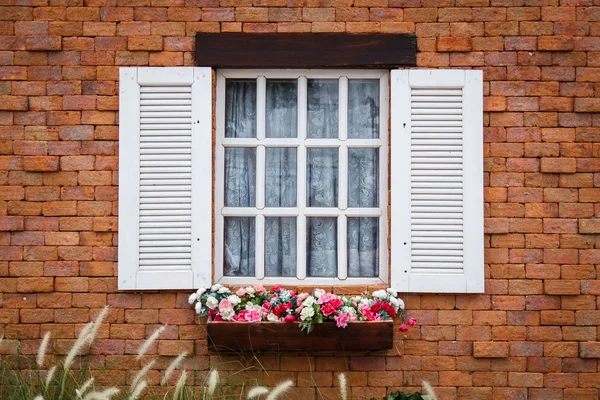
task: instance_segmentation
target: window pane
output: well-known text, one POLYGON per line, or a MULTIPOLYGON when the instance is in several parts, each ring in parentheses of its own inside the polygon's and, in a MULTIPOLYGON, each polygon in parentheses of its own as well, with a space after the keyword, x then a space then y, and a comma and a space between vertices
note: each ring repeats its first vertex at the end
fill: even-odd
POLYGON ((254 217, 225 217, 224 222, 224 275, 229 276, 255 276, 255 221, 254 217))
POLYGON ((379 80, 348 80, 348 138, 379 138, 379 80))
POLYGON ((379 253, 378 249, 379 239, 379 224, 378 218, 362 217, 358 218, 347 218, 347 240, 348 262, 348 277, 375 277, 379 275, 379 253))
POLYGON ((256 80, 227 80, 226 85, 226 114, 225 137, 232 138, 252 138, 256 137, 256 103, 257 99, 256 84, 256 80))
POLYGON ((337 276, 337 217, 307 217, 307 243, 306 247, 307 255, 307 276, 314 277, 333 277, 337 276))
POLYGON ((307 207, 337 207, 338 197, 338 148, 309 148, 307 160, 307 207))
POLYGON ((266 84, 266 138, 293 138, 297 137, 297 80, 268 80, 266 84))
POLYGON ((297 148, 266 148, 266 184, 265 199, 267 207, 295 207, 297 202, 296 197, 297 177, 296 179, 297 152, 297 148))
POLYGON ((308 91, 307 98, 308 107, 307 116, 307 124, 308 138, 338 138, 338 105, 339 101, 338 84, 338 80, 326 79, 309 79, 307 90, 308 91))
POLYGON ((266 217, 265 220, 266 225, 265 230, 265 276, 296 276, 297 245, 296 226, 296 217, 266 217))
MULTIPOLYGON (((256 180, 256 148, 225 148, 225 206, 232 207, 255 207, 256 180)), ((208 173, 205 171, 197 171, 197 173, 208 173)))
POLYGON ((379 207, 378 199, 379 191, 379 164, 378 149, 370 148, 350 148, 348 152, 348 207, 379 207))

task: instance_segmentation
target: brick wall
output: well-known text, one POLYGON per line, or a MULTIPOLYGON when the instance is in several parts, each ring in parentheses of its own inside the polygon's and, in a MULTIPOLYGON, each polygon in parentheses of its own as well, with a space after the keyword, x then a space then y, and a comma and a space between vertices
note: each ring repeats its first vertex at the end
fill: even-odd
MULTIPOLYGON (((337 393, 335 373, 348 370, 353 399, 379 398, 401 386, 417 387, 424 378, 437 387, 441 399, 598 399, 600 348, 600 235, 600 148, 600 8, 595 0, 187 0, 5 0, 0 8, 0 331, 9 339, 20 339, 24 353, 34 353, 44 331, 54 332, 53 350, 61 355, 72 343, 77 331, 105 305, 111 306, 109 324, 104 324, 93 358, 95 368, 109 367, 110 383, 125 384, 139 366, 134 357, 136 347, 160 322, 170 325, 150 353, 164 355, 160 368, 183 349, 194 355, 187 367, 197 369, 190 382, 201 383, 210 362, 223 370, 240 368, 239 359, 208 356, 205 337, 186 301, 187 293, 119 293, 116 288, 118 67, 193 65, 194 32, 285 32, 416 33, 418 40, 418 67, 472 67, 484 70, 485 109, 486 293, 482 295, 406 295, 407 307, 421 324, 404 335, 397 332, 396 348, 391 354, 316 356, 271 355, 259 358, 266 372, 251 372, 268 384, 290 377, 297 385, 294 395, 309 400, 337 393)), ((159 371, 152 371, 150 384, 158 384, 159 371)))

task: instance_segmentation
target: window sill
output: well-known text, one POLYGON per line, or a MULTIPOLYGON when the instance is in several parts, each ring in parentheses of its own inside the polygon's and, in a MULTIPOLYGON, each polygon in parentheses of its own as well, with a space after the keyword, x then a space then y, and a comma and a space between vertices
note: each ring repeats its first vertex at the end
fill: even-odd
POLYGON ((290 324, 275 322, 242 323, 236 322, 222 322, 208 321, 207 326, 207 333, 209 350, 215 352, 264 351, 368 351, 387 350, 393 348, 393 321, 367 321, 349 322, 347 328, 337 328, 335 322, 327 321, 321 324, 315 324, 314 329, 310 334, 300 330, 297 323, 290 324))

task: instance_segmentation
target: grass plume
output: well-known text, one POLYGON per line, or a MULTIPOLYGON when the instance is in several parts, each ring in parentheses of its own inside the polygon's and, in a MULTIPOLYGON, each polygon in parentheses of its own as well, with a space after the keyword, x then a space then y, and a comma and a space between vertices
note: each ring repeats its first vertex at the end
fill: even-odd
POLYGON ((38 354, 36 358, 36 362, 37 364, 40 368, 43 366, 44 362, 45 356, 50 339, 51 335, 50 332, 46 332, 42 340, 42 341, 38 350, 38 354))
POLYGON ((167 383, 170 376, 173 372, 176 369, 186 356, 185 352, 177 356, 177 357, 168 367, 161 381, 161 384, 164 385, 167 383))
POLYGON ((291 380, 288 380, 281 383, 272 390, 266 398, 266 400, 274 400, 276 399, 288 390, 292 385, 293 384, 291 380))
POLYGON ((147 386, 147 381, 143 380, 142 379, 135 387, 129 398, 129 400, 135 400, 139 399, 140 396, 147 386))
POLYGON ((209 376, 208 390, 208 394, 212 397, 219 381, 219 376, 218 371, 214 370, 212 370, 209 376))
POLYGON ((146 353, 152 344, 166 328, 166 326, 161 326, 155 330, 152 334, 140 347, 138 351, 137 358, 135 359, 140 360, 142 356, 146 353))
POLYGON ((270 393, 269 392, 268 388, 260 386, 255 386, 257 387, 253 387, 248 393, 246 398, 251 399, 270 393))
POLYGON ((147 364, 137 373, 132 382, 131 386, 131 390, 135 390, 135 389, 138 385, 138 383, 142 381, 149 371, 155 364, 155 360, 153 360, 147 364))
POLYGON ((431 385, 427 381, 423 381, 422 383, 422 387, 423 387, 425 393, 430 396, 430 400, 438 400, 436 395, 431 385))
POLYGON ((184 370, 183 370, 179 378, 175 387, 174 395, 173 396, 173 400, 179 400, 182 396, 185 385, 185 381, 186 381, 188 375, 186 371, 184 370))
POLYGON ((340 394, 341 400, 347 400, 347 382, 345 374, 341 373, 338 377, 340 386, 340 394))

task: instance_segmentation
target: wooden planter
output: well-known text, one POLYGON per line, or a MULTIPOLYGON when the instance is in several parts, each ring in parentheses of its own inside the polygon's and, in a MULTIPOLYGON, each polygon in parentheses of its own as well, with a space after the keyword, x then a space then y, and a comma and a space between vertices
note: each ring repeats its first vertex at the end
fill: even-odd
POLYGON ((315 324, 313 331, 308 335, 305 331, 301 331, 297 323, 289 324, 276 322, 243 323, 235 322, 207 322, 208 347, 212 351, 343 351, 370 351, 391 349, 393 345, 393 321, 350 322, 346 328, 337 328, 333 321, 328 321, 321 324, 315 324))

